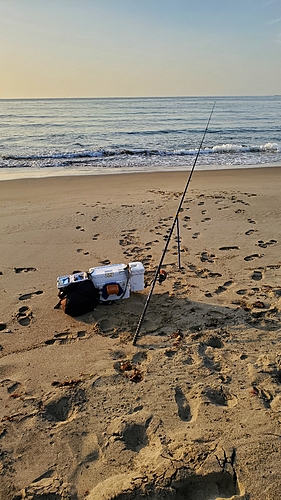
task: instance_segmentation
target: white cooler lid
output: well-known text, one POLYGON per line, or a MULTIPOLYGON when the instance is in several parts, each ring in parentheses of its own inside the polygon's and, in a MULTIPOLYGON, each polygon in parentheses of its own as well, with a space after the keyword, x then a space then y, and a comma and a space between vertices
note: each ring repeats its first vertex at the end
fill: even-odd
POLYGON ((99 267, 90 268, 89 271, 90 274, 96 276, 104 276, 111 275, 109 274, 115 275, 119 273, 123 273, 127 266, 124 264, 113 264, 115 265, 97 266, 99 267))

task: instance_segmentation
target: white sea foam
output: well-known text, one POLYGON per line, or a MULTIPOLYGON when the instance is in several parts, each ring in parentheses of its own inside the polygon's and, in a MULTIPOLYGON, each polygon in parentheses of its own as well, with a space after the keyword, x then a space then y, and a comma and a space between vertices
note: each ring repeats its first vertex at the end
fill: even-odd
POLYGON ((268 143, 261 147, 262 152, 263 151, 267 151, 280 152, 281 150, 281 145, 280 145, 276 143, 268 143))
MULTIPOLYGON (((12 155, 8 156, 2 155, 2 162, 9 161, 19 162, 26 161, 40 161, 44 162, 52 160, 74 160, 101 159, 117 157, 143 157, 158 156, 163 157, 194 156, 198 153, 198 149, 176 149, 171 151, 162 149, 143 149, 139 148, 131 149, 118 149, 92 151, 83 149, 65 152, 65 151, 33 154, 29 156, 25 155, 12 155)), ((241 153, 276 153, 281 152, 281 146, 276 143, 267 143, 260 146, 245 146, 234 144, 224 144, 202 148, 200 152, 201 155, 221 155, 226 154, 237 155, 241 155, 241 153)), ((3 164, 2 166, 7 166, 3 164)))

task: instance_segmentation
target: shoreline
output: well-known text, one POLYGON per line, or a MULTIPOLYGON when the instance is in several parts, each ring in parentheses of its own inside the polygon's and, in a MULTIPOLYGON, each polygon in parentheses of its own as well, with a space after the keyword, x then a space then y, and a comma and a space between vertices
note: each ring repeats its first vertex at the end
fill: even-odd
MULTIPOLYGON (((119 175, 130 174, 142 174, 156 173, 163 174, 177 172, 190 172, 192 165, 185 167, 176 167, 173 169, 164 169, 146 170, 131 169, 127 172, 125 168, 120 167, 120 170, 116 168, 110 168, 104 167, 103 171, 101 167, 95 167, 91 170, 85 170, 79 169, 75 170, 58 168, 54 167, 50 168, 46 167, 41 169, 25 168, 4 168, 0 169, 0 182, 7 180, 13 180, 39 178, 62 177, 97 176, 119 175)), ((243 164, 239 165, 221 165, 217 164, 205 165, 200 164, 196 165, 195 171, 222 171, 239 170, 237 171, 265 168, 276 168, 281 167, 281 161, 277 162, 262 164, 255 164, 247 165, 243 164)))

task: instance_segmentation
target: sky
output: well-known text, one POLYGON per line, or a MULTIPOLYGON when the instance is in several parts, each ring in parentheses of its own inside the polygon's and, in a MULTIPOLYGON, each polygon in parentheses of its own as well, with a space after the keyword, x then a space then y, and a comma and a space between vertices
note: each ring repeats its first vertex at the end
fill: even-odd
POLYGON ((0 0, 0 98, 90 97, 169 96, 270 95, 281 94, 281 0, 0 0))

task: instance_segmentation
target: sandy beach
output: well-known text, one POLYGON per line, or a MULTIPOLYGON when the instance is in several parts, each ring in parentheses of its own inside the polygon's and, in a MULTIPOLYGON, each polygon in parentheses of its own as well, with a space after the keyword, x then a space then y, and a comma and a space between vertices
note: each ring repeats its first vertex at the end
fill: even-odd
POLYGON ((281 500, 280 454, 281 446, 281 257, 280 253, 281 167, 195 172, 183 205, 180 220, 181 246, 181 270, 178 266, 177 242, 173 236, 162 267, 167 273, 167 281, 156 285, 136 346, 132 340, 187 179, 187 172, 178 172, 9 180, 0 182, 1 223, 0 316, 0 500, 128 500, 145 498, 183 500, 281 500), (56 278, 77 270, 86 271, 93 266, 141 261, 145 268, 145 288, 124 300, 99 305, 91 312, 74 319, 54 307, 57 302, 56 278))

